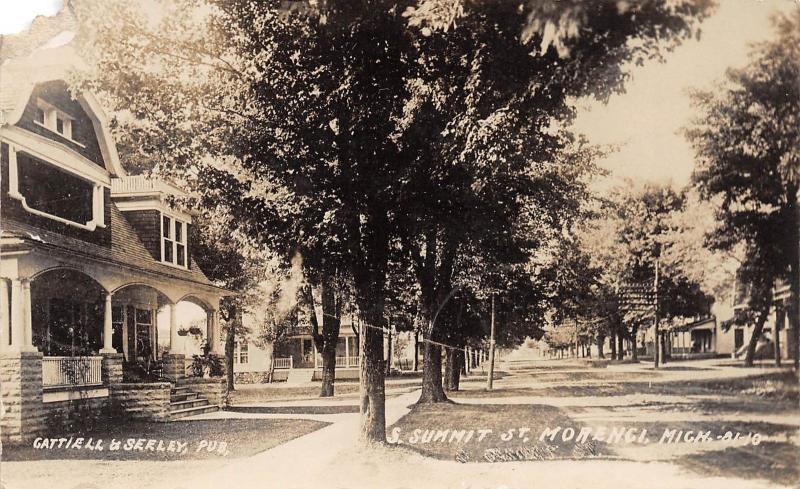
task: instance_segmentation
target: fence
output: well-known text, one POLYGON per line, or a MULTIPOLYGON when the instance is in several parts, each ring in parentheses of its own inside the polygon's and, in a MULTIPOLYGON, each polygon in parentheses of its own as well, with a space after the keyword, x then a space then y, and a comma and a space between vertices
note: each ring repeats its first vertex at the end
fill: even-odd
POLYGON ((98 356, 91 356, 89 357, 44 357, 42 363, 42 375, 43 387, 47 388, 66 387, 78 387, 102 385, 102 357, 98 356))

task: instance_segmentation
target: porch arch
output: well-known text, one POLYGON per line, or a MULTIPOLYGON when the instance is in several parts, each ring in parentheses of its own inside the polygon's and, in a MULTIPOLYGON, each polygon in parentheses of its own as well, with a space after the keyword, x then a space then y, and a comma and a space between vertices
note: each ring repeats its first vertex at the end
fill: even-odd
POLYGON ((30 296, 28 300, 30 305, 31 344, 48 356, 96 355, 105 347, 105 305, 108 292, 104 284, 85 271, 74 267, 64 266, 54 266, 39 271, 30 277, 30 296))
POLYGON ((195 293, 186 293, 175 304, 186 303, 190 303, 202 309, 206 314, 205 327, 206 325, 206 340, 210 348, 210 352, 216 354, 220 354, 220 330, 218 309, 218 305, 195 293))
POLYGON ((89 278, 97 284, 106 293, 110 292, 107 284, 105 284, 103 278, 95 275, 91 271, 68 265, 55 265, 37 271, 31 274, 29 278, 32 282, 43 275, 53 272, 66 271, 75 273, 89 278))
POLYGON ((159 346, 158 321, 159 312, 165 308, 173 307, 174 302, 162 289, 150 283, 136 281, 125 283, 114 288, 110 293, 113 312, 114 332, 115 337, 114 348, 118 351, 122 352, 127 362, 147 364, 151 360, 158 360, 164 352, 159 346))

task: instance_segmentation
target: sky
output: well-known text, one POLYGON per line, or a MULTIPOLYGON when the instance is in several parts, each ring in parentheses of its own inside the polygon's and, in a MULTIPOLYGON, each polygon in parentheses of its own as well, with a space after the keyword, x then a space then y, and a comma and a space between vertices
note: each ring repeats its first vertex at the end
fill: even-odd
POLYGON ((688 183, 694 164, 694 155, 691 147, 679 131, 688 125, 696 114, 691 105, 687 90, 691 88, 708 89, 713 87, 715 81, 722 80, 727 68, 744 66, 747 62, 748 47, 751 43, 770 39, 774 36, 769 18, 777 11, 789 12, 800 7, 798 0, 721 0, 717 11, 703 23, 700 40, 687 41, 667 55, 664 63, 653 62, 632 71, 632 79, 627 85, 625 94, 613 96, 605 106, 599 103, 582 104, 575 127, 586 135, 592 143, 621 145, 620 150, 599 163, 613 175, 601 183, 600 187, 618 184, 627 178, 637 181, 671 182, 674 187, 681 187, 688 183))
MULTIPOLYGON (((702 24, 701 40, 689 40, 667 55, 664 63, 653 62, 632 70, 632 79, 627 85, 625 94, 613 96, 606 105, 595 102, 581 102, 575 129, 586 134, 592 143, 617 145, 619 150, 598 163, 612 173, 610 177, 597 184, 601 188, 611 186, 624 180, 669 182, 677 188, 687 184, 693 168, 693 151, 679 131, 688 125, 695 114, 691 106, 687 90, 691 88, 707 89, 723 78, 726 68, 746 65, 749 43, 768 40, 773 35, 769 18, 776 12, 800 8, 800 0, 720 0, 717 11, 702 24)), ((26 28, 36 15, 53 15, 60 9, 63 0, 0 0, 0 34, 18 32, 26 28)))
POLYGON ((63 0, 0 0, 0 34, 11 34, 20 32, 28 28, 32 20, 38 15, 55 15, 61 8, 63 4, 63 0))

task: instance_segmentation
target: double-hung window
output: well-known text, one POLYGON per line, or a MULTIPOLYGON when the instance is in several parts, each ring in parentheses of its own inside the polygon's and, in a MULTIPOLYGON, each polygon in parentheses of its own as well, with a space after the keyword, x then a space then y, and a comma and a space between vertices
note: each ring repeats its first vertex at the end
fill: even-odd
POLYGON ((249 356, 248 345, 247 341, 243 340, 241 341, 237 341, 235 348, 234 355, 234 359, 235 363, 240 364, 247 364, 249 361, 249 356))
POLYGON ((187 223, 166 215, 162 215, 162 261, 174 265, 185 268, 187 265, 187 223))

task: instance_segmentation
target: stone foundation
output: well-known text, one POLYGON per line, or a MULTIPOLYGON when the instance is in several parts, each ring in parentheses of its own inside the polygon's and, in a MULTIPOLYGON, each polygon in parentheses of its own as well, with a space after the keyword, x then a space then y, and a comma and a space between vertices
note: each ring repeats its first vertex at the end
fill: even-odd
POLYGON ((5 414, 0 421, 0 435, 3 442, 23 442, 34 438, 44 431, 45 412, 42 401, 42 354, 38 352, 1 352, 0 357, 0 394, 2 398, 5 414))
POLYGON ((168 378, 175 382, 179 382, 186 377, 186 368, 185 355, 169 353, 168 354, 164 354, 162 358, 164 367, 164 377, 168 378))
POLYGON ((187 378, 178 385, 186 387, 193 392, 197 393, 199 397, 206 398, 210 404, 221 408, 225 406, 227 398, 227 392, 225 379, 219 378, 213 378, 209 379, 199 378, 187 378))
POLYGON ((123 354, 119 353, 104 353, 102 362, 102 378, 103 384, 106 386, 123 383, 123 354))
POLYGON ((45 423, 47 430, 47 435, 52 436, 76 433, 93 427, 109 419, 109 397, 90 397, 77 399, 44 403, 43 407, 47 417, 45 423))
POLYGON ((234 380, 235 384, 248 384, 269 383, 269 372, 234 372, 234 380))
POLYGON ((111 397, 111 411, 115 417, 162 422, 169 421, 171 383, 126 383, 109 386, 111 397))

